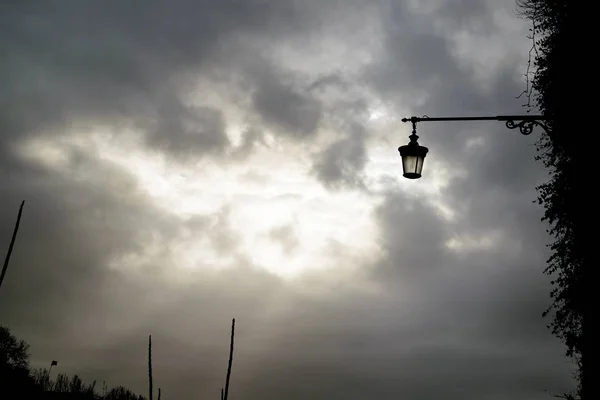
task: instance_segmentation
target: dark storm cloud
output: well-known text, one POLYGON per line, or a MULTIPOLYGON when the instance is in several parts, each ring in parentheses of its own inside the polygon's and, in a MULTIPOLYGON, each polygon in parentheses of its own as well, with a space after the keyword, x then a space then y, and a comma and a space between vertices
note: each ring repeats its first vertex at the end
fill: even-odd
POLYGON ((441 78, 448 79, 455 79, 460 75, 457 65, 450 52, 448 38, 436 34, 427 15, 416 15, 412 14, 405 3, 397 1, 391 3, 385 16, 386 28, 383 40, 385 51, 382 58, 370 69, 366 71, 366 77, 381 94, 394 100, 401 98, 410 98, 429 91, 441 78))
MULTIPOLYGON (((62 371, 146 392, 146 336, 153 333, 155 386, 163 388, 166 398, 204 398, 217 395, 224 381, 230 318, 237 317, 238 331, 231 396, 241 399, 275 398, 298 399, 434 398, 461 399, 542 399, 569 388, 569 366, 561 356, 561 345, 549 335, 540 316, 548 302, 549 285, 540 273, 546 256, 544 227, 540 224, 532 187, 545 176, 533 167, 531 141, 499 126, 483 125, 485 139, 482 146, 468 149, 464 143, 475 134, 464 125, 420 124, 419 133, 431 151, 428 159, 466 168, 468 177, 454 179, 441 192, 443 201, 459 212, 456 221, 448 222, 423 198, 389 191, 376 212, 384 255, 351 285, 312 282, 296 287, 262 270, 238 252, 239 239, 229 221, 229 209, 183 221, 154 206, 129 173, 84 153, 73 155, 63 173, 22 161, 12 150, 20 138, 55 134, 80 119, 90 123, 144 127, 148 144, 177 158, 191 154, 224 153, 244 158, 262 138, 263 125, 246 130, 237 152, 228 153, 223 110, 189 106, 181 96, 196 73, 218 75, 231 70, 248 79, 249 113, 257 112, 268 129, 301 142, 316 137, 322 125, 335 129, 333 144, 315 154, 311 171, 326 187, 354 188, 366 161, 365 99, 342 96, 352 85, 339 75, 326 75, 311 86, 291 71, 277 69, 239 39, 251 37, 270 43, 314 31, 324 23, 343 24, 336 15, 346 15, 351 2, 343 2, 344 14, 330 1, 152 1, 138 2, 38 1, 14 2, 0 11, 0 46, 6 53, 0 65, 0 244, 8 242, 20 200, 27 199, 21 231, 1 295, 0 319, 31 344, 35 367, 57 358, 62 371), (205 268, 173 274, 172 248, 188 233, 208 238, 220 257, 233 256, 237 267, 220 271, 205 268), (496 231, 502 232, 493 247, 457 252, 445 246, 455 236, 481 238, 496 231), (124 256, 141 256, 150 251, 153 255, 136 270, 123 271, 124 256), (329 102, 324 92, 333 88, 343 94, 329 102)), ((433 30, 433 19, 443 18, 450 27, 485 26, 484 34, 502 35, 489 14, 497 2, 444 2, 432 13, 414 13, 406 2, 368 2, 381 8, 384 55, 365 68, 364 82, 384 103, 399 101, 417 115, 456 115, 512 112, 521 88, 509 63, 491 79, 491 90, 483 90, 450 50, 450 39, 433 30)), ((270 235, 291 251, 294 244, 294 230, 284 226, 270 235)), ((408 189, 428 184, 427 175, 408 189)))
POLYGON ((259 75, 257 90, 253 97, 253 103, 258 113, 264 118, 266 122, 272 124, 275 131, 280 130, 280 133, 284 134, 288 133, 301 140, 314 134, 318 128, 322 113, 320 103, 307 92, 298 90, 291 84, 281 80, 273 79, 272 75, 264 77, 259 75))
MULTIPOLYGON (((309 8, 289 2, 271 1, 155 1, 148 2, 86 1, 69 1, 58 4, 38 1, 5 5, 0 17, 0 45, 5 53, 0 70, 2 116, 0 122, 4 148, 21 136, 42 133, 52 127, 62 128, 75 119, 85 119, 114 124, 122 119, 156 123, 159 128, 149 142, 177 150, 190 143, 190 138, 181 132, 189 130, 202 131, 202 127, 184 127, 185 120, 200 118, 184 106, 176 93, 188 84, 189 73, 223 67, 216 61, 236 52, 235 41, 240 35, 266 33, 284 35, 301 29, 311 12, 309 8)), ((282 116, 276 116, 273 111, 265 111, 272 117, 304 132, 311 131, 318 108, 310 101, 276 81, 270 82, 266 76, 258 102, 263 111, 276 104, 270 95, 284 94, 282 116), (298 111, 289 109, 300 106, 298 111)), ((208 147, 223 146, 223 139, 213 130, 199 138, 198 142, 208 141, 208 147)))
POLYGON ((334 189, 342 187, 362 187, 361 174, 367 160, 364 133, 361 133, 362 129, 356 127, 355 132, 351 133, 346 137, 338 140, 317 155, 316 159, 313 166, 313 170, 317 177, 326 187, 334 189))

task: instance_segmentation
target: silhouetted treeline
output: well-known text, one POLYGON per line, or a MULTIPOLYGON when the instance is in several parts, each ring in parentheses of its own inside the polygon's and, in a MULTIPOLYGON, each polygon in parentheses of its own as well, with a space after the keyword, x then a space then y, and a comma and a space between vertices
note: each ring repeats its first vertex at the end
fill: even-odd
MULTIPOLYGON (((550 0, 516 0, 522 14, 533 23, 531 52, 535 69, 531 87, 537 93, 534 98, 537 107, 549 119, 548 124, 550 131, 543 134, 538 144, 538 159, 550 171, 550 180, 538 187, 538 201, 545 209, 544 218, 550 225, 549 232, 555 239, 550 247, 552 251, 545 272, 553 277, 552 304, 544 315, 552 313, 553 319, 548 328, 567 345, 567 355, 577 361, 578 369, 576 376, 579 385, 576 393, 566 395, 567 398, 580 398, 586 400, 600 398, 596 392, 597 384, 590 375, 592 370, 589 357, 592 323, 591 307, 586 304, 586 296, 591 301, 591 291, 585 290, 592 280, 584 277, 591 273, 593 267, 591 254, 597 245, 589 234, 596 229, 591 222, 596 206, 591 198, 590 183, 584 177, 589 170, 587 157, 582 156, 590 144, 575 135, 579 132, 584 136, 588 131, 584 120, 573 116, 582 114, 582 105, 587 102, 587 83, 576 80, 581 74, 580 52, 579 47, 583 38, 576 32, 585 24, 576 20, 577 10, 585 10, 579 2, 550 0), (575 103, 578 110, 573 109, 575 103)), ((584 78, 594 80, 594 70, 584 78)))
POLYGON ((105 386, 98 388, 96 381, 89 383, 84 382, 76 374, 71 377, 60 372, 55 379, 50 379, 50 371, 46 369, 30 369, 28 351, 29 347, 25 341, 19 340, 11 333, 9 328, 0 325, 0 398, 9 400, 20 399, 48 400, 52 399, 95 400, 147 400, 144 396, 138 395, 126 387, 120 386, 109 389, 105 386))

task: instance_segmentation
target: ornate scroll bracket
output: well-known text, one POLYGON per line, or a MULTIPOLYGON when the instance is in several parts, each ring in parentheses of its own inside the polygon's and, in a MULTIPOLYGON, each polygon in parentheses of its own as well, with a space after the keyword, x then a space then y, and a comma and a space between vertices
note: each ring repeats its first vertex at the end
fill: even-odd
POLYGON ((548 134, 552 133, 550 127, 545 123, 539 120, 529 119, 517 120, 519 119, 510 119, 506 121, 506 127, 513 130, 518 128, 521 134, 526 135, 530 135, 533 131, 534 127, 537 126, 541 127, 548 134))

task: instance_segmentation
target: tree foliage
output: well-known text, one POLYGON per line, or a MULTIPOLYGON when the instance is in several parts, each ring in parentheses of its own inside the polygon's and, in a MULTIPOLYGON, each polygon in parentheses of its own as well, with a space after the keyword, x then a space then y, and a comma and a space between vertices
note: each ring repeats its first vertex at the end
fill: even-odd
POLYGON ((0 364, 9 366, 15 368, 28 368, 29 346, 25 341, 19 340, 13 335, 8 327, 0 326, 0 364))
POLYGON ((544 316, 550 313, 553 317, 549 327, 556 336, 563 340, 567 347, 566 354, 578 363, 577 378, 579 385, 576 395, 582 397, 584 377, 583 358, 583 346, 584 284, 583 273, 589 262, 583 245, 587 237, 585 215, 581 212, 583 193, 582 180, 578 173, 582 171, 577 154, 578 141, 573 140, 569 119, 570 104, 574 97, 572 77, 573 73, 574 46, 572 40, 572 15, 573 5, 570 1, 552 0, 517 0, 519 12, 533 22, 532 35, 535 72, 530 86, 535 92, 534 103, 549 120, 550 132, 545 132, 538 143, 538 159, 551 173, 550 179, 538 187, 538 201, 545 209, 543 220, 551 226, 548 231, 554 238, 545 272, 553 277, 551 294, 552 302, 544 316))
POLYGON ((103 400, 145 400, 145 397, 136 394, 127 388, 119 386, 112 389, 105 395, 103 400))

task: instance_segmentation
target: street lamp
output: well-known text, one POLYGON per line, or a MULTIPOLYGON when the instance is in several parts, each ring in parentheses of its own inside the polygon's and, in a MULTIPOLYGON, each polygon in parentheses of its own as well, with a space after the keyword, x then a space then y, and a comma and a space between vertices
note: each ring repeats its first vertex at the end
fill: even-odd
POLYGON ((403 177, 410 179, 417 179, 421 177, 424 159, 429 150, 428 148, 417 144, 418 137, 416 134, 416 120, 413 124, 413 128, 412 133, 409 137, 410 140, 409 144, 399 147, 398 150, 402 158, 403 172, 403 177))
POLYGON ((416 127, 418 122, 431 121, 481 121, 488 120, 503 121, 508 129, 519 129, 520 133, 524 135, 528 135, 532 133, 534 126, 539 126, 544 129, 546 133, 550 133, 550 127, 546 124, 547 118, 541 115, 499 115, 501 116, 478 117, 418 117, 402 118, 402 122, 412 122, 412 132, 409 137, 410 141, 407 145, 401 146, 397 149, 402 157, 403 173, 404 177, 410 179, 417 179, 421 177, 425 157, 429 150, 428 148, 418 144, 417 140, 416 127))

